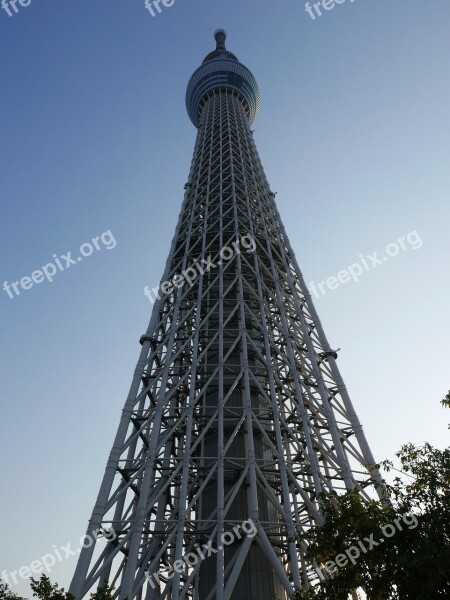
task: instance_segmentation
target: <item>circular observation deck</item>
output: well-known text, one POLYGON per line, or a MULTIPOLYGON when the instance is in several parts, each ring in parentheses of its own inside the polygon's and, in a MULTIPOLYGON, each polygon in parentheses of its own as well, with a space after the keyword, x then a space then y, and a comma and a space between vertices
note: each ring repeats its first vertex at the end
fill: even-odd
POLYGON ((254 120, 259 110, 260 104, 260 95, 257 83, 251 71, 241 63, 234 54, 228 51, 225 46, 226 34, 224 30, 220 29, 215 32, 216 49, 208 54, 201 65, 193 74, 188 84, 186 95, 186 106, 188 114, 194 126, 198 128, 202 109, 207 98, 215 91, 225 90, 236 94, 242 102, 246 111, 250 125, 254 120))

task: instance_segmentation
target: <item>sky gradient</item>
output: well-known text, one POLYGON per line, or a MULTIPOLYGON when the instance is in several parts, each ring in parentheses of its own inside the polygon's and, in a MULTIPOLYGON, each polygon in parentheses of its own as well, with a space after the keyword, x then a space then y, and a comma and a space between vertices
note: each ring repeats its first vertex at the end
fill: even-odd
MULTIPOLYGON (((14 571, 68 543, 75 550, 90 517, 139 352, 139 337, 145 331, 152 310, 143 286, 158 286, 179 214, 196 135, 183 106, 188 78, 214 46, 213 31, 220 26, 228 31, 227 47, 254 73, 261 90, 262 110, 254 125, 257 146, 306 282, 322 282, 375 252, 383 258, 386 246, 414 231, 423 244, 415 250, 410 244, 396 256, 314 300, 332 347, 340 347, 339 365, 376 459, 390 458, 404 442, 448 444, 448 416, 438 404, 450 387, 448 363, 449 316, 450 52, 448 0, 426 2, 357 0, 345 2, 313 21, 300 0, 227 0, 178 0, 153 19, 141 0, 33 1, 12 17, 0 10, 1 162, 0 281, 15 282, 70 251, 77 258, 81 245, 110 231, 117 246, 101 249, 13 299, 0 289, 1 365, 1 465, 2 469, 0 571, 14 571)), ((50 575, 62 585, 69 585, 76 557, 56 563, 50 575)), ((23 581, 13 590, 30 598, 28 584, 23 581)))

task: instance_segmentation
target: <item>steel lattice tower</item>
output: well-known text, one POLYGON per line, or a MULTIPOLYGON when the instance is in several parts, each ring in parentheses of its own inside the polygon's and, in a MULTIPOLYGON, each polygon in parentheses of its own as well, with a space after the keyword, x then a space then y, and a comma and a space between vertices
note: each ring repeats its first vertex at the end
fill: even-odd
POLYGON ((100 585, 111 583, 119 599, 263 600, 286 599, 290 593, 323 576, 317 565, 306 564, 301 534, 322 522, 318 492, 349 489, 357 486, 367 498, 380 481, 372 454, 336 364, 337 355, 329 346, 288 239, 261 164, 250 127, 259 109, 259 90, 253 75, 225 46, 225 31, 215 32, 217 48, 206 57, 189 82, 186 99, 188 113, 198 131, 193 160, 180 216, 162 280, 177 284, 162 286, 147 332, 141 339, 142 349, 87 533, 70 590, 78 600, 100 585), (225 545, 222 536, 251 518, 256 535, 237 535, 225 545), (203 555, 195 564, 166 570, 199 550, 203 555), (181 274, 191 267, 198 273, 191 285, 180 281, 181 274), (150 583, 148 575, 160 572, 160 584, 150 583), (116 538, 109 543, 104 538, 113 527, 116 538), (94 543, 91 537, 99 527, 103 532, 94 543), (215 549, 208 557, 205 546, 215 549), (246 235, 247 247, 239 243, 246 235))

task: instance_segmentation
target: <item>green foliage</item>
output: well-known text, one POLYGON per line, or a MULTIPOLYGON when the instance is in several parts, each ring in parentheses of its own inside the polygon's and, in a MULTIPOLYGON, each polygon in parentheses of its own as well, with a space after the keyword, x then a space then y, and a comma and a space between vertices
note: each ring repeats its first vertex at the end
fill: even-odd
MULTIPOLYGON (((31 588, 34 596, 40 600, 75 600, 74 596, 67 592, 56 583, 52 584, 49 578, 43 574, 39 580, 31 579, 31 588)), ((91 593, 90 600, 112 600, 112 595, 113 589, 108 584, 98 587, 96 591, 91 593)), ((6 597, 0 596, 0 600, 15 600, 16 596, 11 597, 5 596, 6 597)))
MULTIPOLYGON (((443 399, 441 403, 444 407, 449 408, 450 408, 450 390, 444 399, 443 399)), ((450 423, 449 425, 449 430, 450 428, 450 423)))
MULTIPOLYGON (((74 600, 76 598, 67 592, 56 583, 52 584, 49 578, 45 575, 41 575, 39 581, 35 579, 31 578, 31 588, 34 596, 40 600, 74 600)), ((112 596, 113 588, 107 584, 99 586, 96 591, 91 593, 91 597, 90 600, 112 600, 112 596)), ((14 600, 14 597, 0 596, 0 600, 14 600)))
POLYGON ((59 588, 58 583, 52 584, 49 578, 43 573, 38 581, 33 578, 30 579, 30 585, 34 596, 40 600, 75 600, 74 596, 65 591, 63 588, 59 588))
POLYGON ((95 592, 91 593, 91 597, 90 595, 91 600, 111 600, 112 596, 113 588, 106 584, 104 586, 100 586, 95 592))
POLYGON ((18 599, 17 593, 16 595, 7 584, 1 580, 0 581, 0 600, 14 600, 18 599))
MULTIPOLYGON (((346 600, 350 597, 356 598, 355 590, 363 589, 369 600, 442 600, 450 598, 450 448, 440 451, 427 443, 420 447, 407 443, 396 455, 400 463, 402 477, 396 477, 391 485, 385 485, 391 502, 366 501, 355 491, 350 491, 341 496, 334 494, 324 494, 321 498, 323 509, 324 525, 304 537, 309 546, 307 557, 310 563, 317 562, 326 578, 320 585, 296 593, 291 600, 346 600), (338 555, 343 555, 340 561, 342 566, 336 567, 335 562, 338 555), (381 527, 390 524, 386 529, 391 535, 386 536, 381 527), (356 554, 359 550, 360 555, 351 560, 349 554, 356 554), (377 545, 370 543, 371 538, 377 545)), ((382 464, 387 472, 393 469, 392 463, 388 461, 382 464)), ((450 407, 450 391, 444 403, 450 407)))

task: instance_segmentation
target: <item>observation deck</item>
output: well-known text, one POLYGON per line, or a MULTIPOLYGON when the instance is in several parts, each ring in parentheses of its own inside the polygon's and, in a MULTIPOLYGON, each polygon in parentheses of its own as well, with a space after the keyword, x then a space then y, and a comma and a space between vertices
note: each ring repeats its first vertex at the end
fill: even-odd
POLYGON ((222 29, 215 31, 216 49, 208 54, 199 68, 194 72, 187 86, 186 99, 186 106, 188 114, 195 127, 199 127, 201 112, 206 100, 217 91, 228 91, 237 95, 244 105, 250 124, 255 120, 260 107, 260 92, 255 78, 249 69, 239 61, 235 55, 226 49, 225 43, 226 39, 226 32, 222 29))

